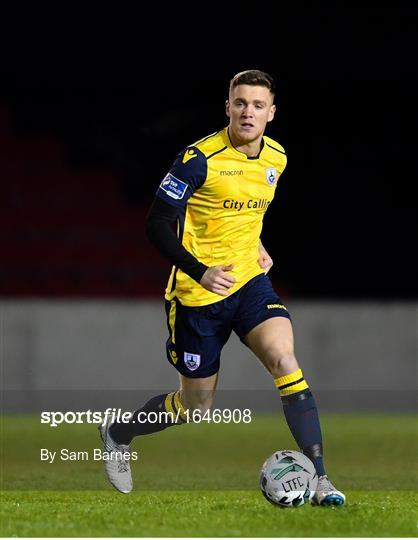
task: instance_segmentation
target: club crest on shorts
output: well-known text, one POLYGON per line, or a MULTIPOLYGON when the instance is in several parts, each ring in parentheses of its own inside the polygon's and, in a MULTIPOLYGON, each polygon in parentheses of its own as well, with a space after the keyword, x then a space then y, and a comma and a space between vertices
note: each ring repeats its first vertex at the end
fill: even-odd
POLYGON ((184 352, 184 362, 187 368, 191 371, 195 371, 199 367, 201 362, 201 358, 199 354, 195 354, 184 352))
POLYGON ((277 169, 273 167, 274 168, 266 168, 265 171, 267 183, 271 186, 273 186, 276 181, 277 177, 277 169))

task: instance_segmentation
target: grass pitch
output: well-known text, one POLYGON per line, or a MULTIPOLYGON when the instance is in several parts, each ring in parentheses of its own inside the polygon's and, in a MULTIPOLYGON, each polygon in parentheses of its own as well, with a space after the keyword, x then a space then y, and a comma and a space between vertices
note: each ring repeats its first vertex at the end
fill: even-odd
POLYGON ((319 508, 308 505, 294 509, 284 509, 268 504, 258 490, 258 474, 264 459, 278 449, 296 448, 283 419, 276 415, 260 415, 250 424, 198 424, 171 428, 161 433, 135 440, 133 450, 139 451, 139 461, 132 463, 135 490, 128 496, 117 493, 106 482, 100 461, 56 461, 50 464, 40 460, 40 449, 85 451, 91 456, 93 448, 100 446, 96 427, 91 425, 67 425, 54 428, 40 424, 39 417, 7 416, 2 421, 2 448, 0 533, 4 536, 209 536, 238 537, 261 536, 269 537, 292 536, 416 536, 418 531, 417 461, 418 449, 416 416, 408 415, 391 416, 367 415, 322 415, 327 469, 332 481, 347 494, 347 505, 340 508, 319 508))

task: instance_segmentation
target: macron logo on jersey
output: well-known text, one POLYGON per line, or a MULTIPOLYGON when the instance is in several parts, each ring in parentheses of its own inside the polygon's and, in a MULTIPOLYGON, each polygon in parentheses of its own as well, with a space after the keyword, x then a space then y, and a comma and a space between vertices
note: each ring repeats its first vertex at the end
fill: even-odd
POLYGON ((168 173, 161 183, 160 187, 167 195, 176 200, 182 199, 187 189, 188 185, 175 177, 172 174, 168 173))

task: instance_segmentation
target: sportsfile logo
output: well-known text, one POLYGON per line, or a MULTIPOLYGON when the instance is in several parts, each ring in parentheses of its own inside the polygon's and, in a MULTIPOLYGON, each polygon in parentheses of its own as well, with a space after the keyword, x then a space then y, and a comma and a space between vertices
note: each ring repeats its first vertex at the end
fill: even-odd
POLYGON ((41 412, 41 424, 47 424, 51 427, 56 427, 61 424, 69 424, 98 423, 104 426, 109 419, 111 423, 115 422, 128 423, 132 417, 132 413, 128 411, 123 412, 119 409, 109 407, 104 411, 93 411, 89 409, 86 411, 45 411, 41 412))
POLYGON ((152 424, 157 423, 163 423, 169 421, 175 423, 179 421, 179 416, 169 411, 152 411, 148 412, 140 411, 134 419, 131 411, 127 411, 123 412, 122 409, 108 408, 104 411, 91 411, 90 409, 86 411, 45 411, 41 412, 41 424, 46 424, 54 428, 62 424, 99 424, 103 426, 108 423, 136 423, 143 424, 148 423, 152 424))

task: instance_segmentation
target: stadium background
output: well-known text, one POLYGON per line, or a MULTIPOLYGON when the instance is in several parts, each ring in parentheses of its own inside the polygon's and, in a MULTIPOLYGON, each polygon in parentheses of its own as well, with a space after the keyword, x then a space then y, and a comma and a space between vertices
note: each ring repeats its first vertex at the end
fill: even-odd
POLYGON ((11 22, 3 15, 0 54, 0 210, 1 422, 0 531, 7 536, 395 536, 416 535, 416 461, 417 457, 416 407, 418 341, 416 260, 416 125, 413 114, 417 91, 415 44, 417 9, 347 9, 298 9, 298 13, 233 10, 204 30, 201 15, 181 9, 173 19, 126 12, 118 23, 114 5, 111 24, 64 11, 51 20, 40 14, 11 22), (267 132, 287 149, 289 162, 265 222, 263 241, 276 262, 270 276, 293 314, 297 354, 321 408, 327 467, 335 484, 348 494, 348 505, 326 515, 309 508, 283 513, 268 505, 257 490, 260 463, 277 448, 294 447, 271 379, 235 337, 225 347, 216 407, 252 407, 256 418, 251 424, 191 425, 134 441, 141 458, 133 469, 135 491, 126 499, 107 485, 100 463, 83 462, 46 464, 39 460, 39 448, 89 450, 99 446, 96 428, 89 425, 41 426, 38 411, 101 410, 109 406, 134 407, 150 395, 175 388, 177 376, 164 358, 165 325, 162 295, 170 267, 144 239, 144 219, 157 186, 180 148, 226 125, 223 107, 229 79, 238 71, 256 67, 272 73, 278 84, 278 116, 267 132))

